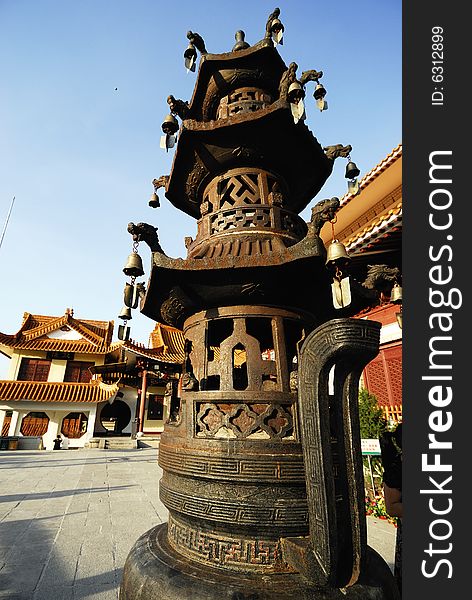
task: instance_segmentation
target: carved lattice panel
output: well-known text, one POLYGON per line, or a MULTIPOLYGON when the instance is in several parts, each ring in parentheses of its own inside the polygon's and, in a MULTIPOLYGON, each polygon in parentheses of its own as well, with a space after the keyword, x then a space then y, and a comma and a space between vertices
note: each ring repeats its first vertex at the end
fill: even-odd
POLYGON ((397 345, 389 348, 382 349, 379 354, 372 362, 367 365, 364 374, 367 389, 376 396, 380 405, 388 405, 393 406, 402 404, 402 354, 401 345, 397 345))
POLYGON ((268 94, 261 90, 253 88, 242 88, 221 99, 218 109, 217 118, 219 119, 224 118, 241 113, 254 112, 268 106, 271 102, 271 98, 268 94))
POLYGON ((254 209, 236 209, 233 211, 227 211, 220 213, 212 219, 211 228, 211 234, 219 233, 233 229, 260 228, 265 228, 270 227, 271 223, 270 213, 270 209, 258 208, 254 209))
POLYGON ((239 404, 205 403, 203 402, 196 405, 196 436, 208 438, 271 439, 284 439, 293 437, 293 427, 292 406, 288 404, 281 405, 268 403, 248 404, 243 403, 239 404))
POLYGON ((218 192, 220 199, 220 208, 236 206, 261 203, 261 199, 257 174, 238 174, 219 182, 218 188, 218 192))
POLYGON ((365 380, 368 390, 377 397, 379 404, 389 404, 389 402, 386 373, 384 367, 382 358, 380 355, 365 368, 365 380))
POLYGON ((402 404, 402 361, 401 346, 397 346, 385 350, 385 356, 387 365, 387 369, 391 393, 391 404, 394 405, 402 404))

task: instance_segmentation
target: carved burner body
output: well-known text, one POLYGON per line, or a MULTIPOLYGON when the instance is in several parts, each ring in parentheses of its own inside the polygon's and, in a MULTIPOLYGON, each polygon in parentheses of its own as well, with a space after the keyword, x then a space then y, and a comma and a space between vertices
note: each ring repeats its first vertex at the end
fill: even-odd
POLYGON ((141 311, 149 317, 182 328, 186 339, 186 358, 181 385, 179 418, 168 423, 160 441, 159 462, 164 472, 159 495, 169 511, 169 522, 148 532, 137 541, 128 558, 120 593, 120 599, 176 599, 397 598, 392 577, 384 561, 366 546, 362 469, 357 416, 357 385, 362 367, 378 353, 379 324, 351 319, 332 308, 329 276, 325 268, 326 252, 318 235, 298 215, 323 185, 332 170, 332 163, 302 120, 295 124, 288 102, 279 96, 279 82, 287 69, 269 38, 253 46, 229 53, 202 57, 196 86, 182 128, 165 196, 177 207, 198 219, 197 239, 187 241, 187 259, 173 259, 154 251, 152 271, 141 311))

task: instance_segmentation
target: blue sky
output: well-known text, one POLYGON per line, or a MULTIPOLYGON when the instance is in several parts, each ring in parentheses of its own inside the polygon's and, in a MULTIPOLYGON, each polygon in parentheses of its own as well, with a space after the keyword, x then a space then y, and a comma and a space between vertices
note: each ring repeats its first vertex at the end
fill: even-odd
MULTIPOLYGON (((132 245, 126 229, 128 222, 148 222, 158 226, 161 244, 168 256, 185 256, 184 237, 195 235, 196 222, 173 207, 163 196, 159 210, 148 207, 152 179, 170 171, 173 153, 159 148, 162 120, 168 112, 167 95, 190 100, 196 73, 187 73, 182 62, 189 28, 202 34, 209 52, 218 53, 232 50, 235 31, 243 28, 251 45, 263 37, 267 16, 279 5, 285 29, 284 44, 278 48, 286 64, 296 61, 300 70, 322 69, 329 110, 319 113, 312 98, 312 83, 306 92, 307 125, 323 146, 340 143, 353 145, 352 157, 364 175, 401 141, 401 0, 371 0, 322 2, 295 0, 251 1, 183 0, 174 4, 157 0, 0 0, 0 226, 2 230, 12 198, 16 199, 0 253, 1 300, 0 331, 11 334, 19 329, 24 311, 58 316, 71 306, 78 318, 112 320, 118 325, 126 276, 121 272, 132 245)), ((345 161, 338 159, 333 174, 313 202, 346 192, 345 161)), ((135 310, 131 321, 132 337, 145 344, 154 323, 135 310)), ((141 252, 148 278, 150 255, 145 246, 141 252)), ((0 378, 6 375, 6 359, 0 358, 0 378)), ((310 206, 302 214, 308 221, 310 206)))

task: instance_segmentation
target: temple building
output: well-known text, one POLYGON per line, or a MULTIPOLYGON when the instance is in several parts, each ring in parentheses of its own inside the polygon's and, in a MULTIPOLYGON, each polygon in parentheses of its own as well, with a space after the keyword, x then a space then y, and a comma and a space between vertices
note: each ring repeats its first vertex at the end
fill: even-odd
POLYGON ((0 382, 0 428, 2 437, 19 436, 19 448, 36 447, 53 448, 53 441, 59 433, 63 440, 62 448, 79 448, 111 438, 158 434, 163 428, 166 411, 164 400, 166 386, 170 381, 167 414, 171 409, 171 401, 176 392, 180 366, 184 356, 182 334, 175 328, 158 325, 151 334, 149 349, 130 340, 113 342, 114 321, 96 321, 75 318, 71 309, 66 309, 65 314, 58 317, 24 313, 22 325, 17 333, 11 335, 0 333, 0 351, 11 360, 8 379, 0 382))
MULTIPOLYGON (((402 420, 402 327, 401 300, 392 296, 392 285, 401 283, 402 238, 402 145, 400 144, 359 181, 359 190, 357 194, 349 193, 342 197, 334 226, 334 236, 345 245, 351 259, 350 274, 354 278, 379 292, 379 301, 378 305, 360 312, 357 317, 381 322, 380 352, 376 358, 368 364, 363 374, 363 385, 376 396, 388 420, 393 424, 402 420), (387 267, 380 270, 378 264, 387 267)), ((332 229, 327 223, 321 231, 322 238, 326 245, 332 240, 332 229)))

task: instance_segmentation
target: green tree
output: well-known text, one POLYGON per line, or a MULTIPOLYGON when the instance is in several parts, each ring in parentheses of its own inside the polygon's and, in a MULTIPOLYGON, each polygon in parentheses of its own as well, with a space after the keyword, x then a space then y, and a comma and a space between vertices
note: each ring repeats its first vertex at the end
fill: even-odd
POLYGON ((387 422, 384 416, 384 414, 378 403, 376 396, 372 394, 365 388, 361 388, 359 392, 359 407, 360 429, 361 438, 366 439, 375 438, 379 438, 381 434, 387 430, 387 422))
MULTIPOLYGON (((387 430, 387 423, 382 410, 375 395, 370 393, 366 388, 359 389, 359 407, 360 433, 362 439, 376 439, 380 438, 381 434, 387 430)), ((381 485, 383 470, 381 458, 377 456, 373 456, 370 461, 367 457, 363 457, 364 472, 365 490, 366 496, 372 497, 378 495, 381 485), (377 481, 377 486, 374 482, 375 489, 372 488, 371 476, 369 472, 372 468, 372 475, 377 481)))

